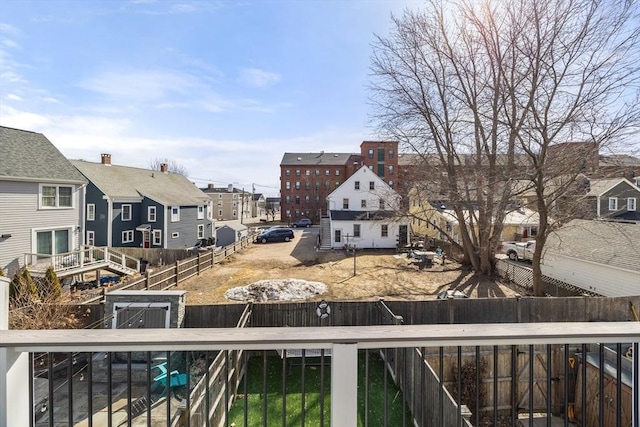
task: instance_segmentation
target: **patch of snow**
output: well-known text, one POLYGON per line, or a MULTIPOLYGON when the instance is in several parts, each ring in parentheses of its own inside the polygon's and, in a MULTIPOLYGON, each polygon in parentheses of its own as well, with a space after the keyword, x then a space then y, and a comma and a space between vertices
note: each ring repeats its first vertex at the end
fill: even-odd
POLYGON ((225 297, 228 299, 246 302, 287 301, 303 300, 320 295, 326 292, 327 288, 325 284, 320 282, 312 282, 300 279, 287 278, 289 279, 282 279, 262 280, 242 287, 238 287, 230 289, 225 292, 225 297))

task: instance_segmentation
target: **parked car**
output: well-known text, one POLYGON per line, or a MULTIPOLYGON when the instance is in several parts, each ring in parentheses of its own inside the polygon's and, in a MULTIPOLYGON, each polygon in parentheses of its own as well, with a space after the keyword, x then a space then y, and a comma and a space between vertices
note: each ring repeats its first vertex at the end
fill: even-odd
POLYGON ((292 227, 296 228, 297 227, 309 227, 312 225, 312 221, 310 219, 306 218, 302 218, 292 223, 292 227))
POLYGON ((535 250, 535 240, 525 242, 504 242, 502 245, 502 252, 507 254, 510 260, 514 261, 523 260, 527 260, 531 261, 535 250))
POLYGON ((257 237, 256 241, 261 243, 265 243, 275 241, 283 241, 287 242, 294 238, 294 234, 292 229, 288 228, 277 228, 273 229, 270 229, 262 233, 257 237))

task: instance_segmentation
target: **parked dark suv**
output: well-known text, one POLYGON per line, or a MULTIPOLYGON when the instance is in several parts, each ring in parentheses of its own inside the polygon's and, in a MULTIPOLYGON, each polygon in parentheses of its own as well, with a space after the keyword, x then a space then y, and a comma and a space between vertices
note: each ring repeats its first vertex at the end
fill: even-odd
POLYGON ((292 223, 292 227, 310 227, 312 224, 311 220, 307 218, 302 218, 292 223))
POLYGON ((289 228, 273 228, 275 229, 270 229, 262 233, 257 237, 256 241, 261 243, 265 243, 275 241, 283 241, 287 242, 294 238, 293 230, 289 228))

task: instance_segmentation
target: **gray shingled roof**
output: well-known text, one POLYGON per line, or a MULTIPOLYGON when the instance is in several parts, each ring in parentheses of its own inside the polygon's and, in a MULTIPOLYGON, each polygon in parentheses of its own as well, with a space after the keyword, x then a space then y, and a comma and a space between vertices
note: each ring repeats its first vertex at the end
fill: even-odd
POLYGON ((78 160, 73 160, 72 163, 95 185, 104 193, 110 197, 116 199, 138 198, 144 196, 166 206, 188 206, 201 205, 210 199, 199 189, 183 175, 174 173, 164 173, 147 169, 113 165, 106 165, 78 160))
POLYGON ((640 224, 612 222, 593 220, 574 220, 549 235, 545 248, 546 252, 567 256, 573 258, 640 272, 640 224))
POLYGON ((71 163, 43 134, 0 126, 0 177, 29 180, 45 180, 51 182, 76 183, 86 183, 86 180, 71 163))
POLYGON ((325 165, 344 165, 348 164, 350 157, 355 154, 349 153, 324 153, 285 153, 281 162, 281 166, 292 165, 316 165, 320 166, 325 165))

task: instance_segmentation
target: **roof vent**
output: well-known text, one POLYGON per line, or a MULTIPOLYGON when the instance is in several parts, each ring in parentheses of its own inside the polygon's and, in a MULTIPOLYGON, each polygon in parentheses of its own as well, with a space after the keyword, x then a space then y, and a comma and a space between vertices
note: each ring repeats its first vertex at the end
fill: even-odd
POLYGON ((337 157, 338 157, 338 154, 335 154, 332 156, 337 157))
POLYGON ((302 160, 301 157, 297 157, 297 161, 301 161, 302 160))

